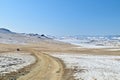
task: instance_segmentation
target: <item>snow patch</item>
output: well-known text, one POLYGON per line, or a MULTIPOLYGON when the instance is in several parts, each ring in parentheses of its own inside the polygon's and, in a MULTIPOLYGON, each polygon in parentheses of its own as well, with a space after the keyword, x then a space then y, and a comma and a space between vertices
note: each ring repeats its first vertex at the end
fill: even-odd
POLYGON ((78 38, 70 37, 72 38, 68 38, 56 39, 56 40, 64 42, 73 44, 74 45, 80 46, 80 48, 120 48, 120 40, 116 39, 111 39, 104 37, 90 37, 78 38))
POLYGON ((17 72, 17 70, 24 68, 24 67, 34 63, 36 61, 35 57, 29 54, 23 53, 1 53, 0 56, 0 74, 3 74, 13 72, 17 72))
POLYGON ((52 54, 52 56, 57 57, 63 60, 65 63, 67 67, 67 68, 71 68, 75 70, 74 75, 76 80, 119 80, 120 78, 120 56, 116 56, 100 55, 95 55, 79 54, 75 54, 59 53, 55 53, 57 54, 52 54))

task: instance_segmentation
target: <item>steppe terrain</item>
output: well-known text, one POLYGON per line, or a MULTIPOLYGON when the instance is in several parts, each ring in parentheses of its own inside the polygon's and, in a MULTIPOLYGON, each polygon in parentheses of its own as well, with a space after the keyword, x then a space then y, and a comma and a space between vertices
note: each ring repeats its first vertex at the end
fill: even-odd
MULTIPOLYGON (((11 54, 16 52, 16 53, 20 53, 21 51, 22 53, 27 54, 30 53, 30 55, 32 55, 36 57, 36 62, 34 64, 31 64, 32 65, 26 66, 27 67, 21 68, 18 71, 13 71, 14 72, 8 73, 7 74, 1 77, 1 79, 0 80, 8 80, 8 78, 11 78, 11 80, 14 80, 16 78, 17 80, 82 80, 82 78, 89 75, 90 76, 89 74, 90 74, 90 73, 89 73, 88 75, 83 75, 82 77, 80 76, 81 74, 80 74, 80 70, 83 70, 83 67, 80 68, 80 66, 79 65, 83 66, 82 65, 86 65, 87 58, 88 58, 88 61, 91 60, 91 63, 92 61, 94 62, 94 58, 96 60, 98 59, 93 56, 91 57, 93 60, 90 59, 88 57, 86 58, 86 56, 83 56, 84 54, 86 55, 89 56, 89 55, 98 55, 99 56, 99 55, 101 56, 102 55, 104 56, 104 55, 113 56, 114 55, 114 56, 119 56, 120 55, 120 51, 118 50, 118 51, 110 51, 105 49, 85 49, 85 48, 73 48, 77 46, 74 46, 70 44, 61 43, 61 42, 44 41, 39 43, 30 43, 26 45, 15 45, 15 44, 0 44, 0 52, 1 54, 10 52, 11 54), (75 65, 75 64, 78 64, 76 63, 77 61, 74 61, 71 59, 76 58, 74 56, 70 59, 69 54, 70 56, 75 55, 75 53, 78 59, 75 59, 75 60, 78 60, 79 63, 79 58, 81 58, 80 60, 82 61, 80 61, 80 62, 82 62, 81 64, 78 65, 75 65), (65 57, 67 59, 68 58, 68 62, 67 63, 66 62, 63 62, 64 61, 64 59, 62 59, 63 61, 60 60, 61 59, 61 57, 59 57, 59 55, 62 55, 62 54, 65 55, 66 57, 65 57), (79 77, 78 78, 75 78, 75 74, 74 75, 75 71, 78 71, 79 72, 78 74, 79 74, 79 77), (73 67, 67 67, 68 66, 67 63, 71 64, 72 63, 73 67), (20 49, 20 51, 16 51, 17 48, 19 48, 20 49), (51 57, 54 56, 55 54, 58 54, 58 56, 55 56, 55 57, 51 57), (86 60, 83 59, 83 60, 81 60, 82 58, 86 58, 86 60), (80 57, 77 56, 78 54, 80 57), (72 61, 69 63, 69 61, 72 61), (68 56, 66 56, 68 54, 68 56), (55 57, 57 57, 56 59, 55 57), (59 60, 58 58, 60 58, 59 60), (81 77, 80 79, 79 77, 81 77), (52 55, 52 56, 49 56, 52 55)), ((111 68, 117 67, 119 69, 118 67, 119 67, 119 64, 117 64, 115 63, 116 65, 114 65, 114 62, 111 65, 113 64, 114 65, 114 67, 111 68)), ((120 58, 118 57, 118 58, 110 58, 110 59, 116 59, 116 61, 119 61, 120 60, 120 58)), ((86 79, 85 78, 83 80, 93 80, 92 78, 86 78, 86 79)), ((103 62, 104 62, 104 60, 108 60, 103 57, 100 58, 100 57, 98 57, 99 58, 98 61, 99 62, 99 59, 104 58, 103 62)), ((94 80, 99 80, 103 78, 100 78, 100 75, 98 75, 99 79, 94 79, 94 80)), ((118 78, 117 79, 111 79, 111 80, 118 80, 118 78)), ((97 68, 97 67, 93 67, 93 69, 92 70, 94 70, 94 68, 97 68)), ((106 78, 105 80, 110 80, 110 79, 108 79, 106 78)), ((111 63, 109 60, 105 62, 110 62, 111 63)), ((118 75, 115 76, 119 76, 119 72, 118 72, 118 75)), ((91 73, 91 76, 94 76, 92 75, 93 73, 91 73)), ((84 68, 87 70, 87 68, 85 67, 84 68)), ((97 64, 99 66, 99 63, 97 64)), ((64 56, 62 58, 64 58, 64 56)), ((102 63, 103 65, 104 63, 102 63)), ((108 65, 109 67, 110 65, 108 65)), ((90 68, 92 67, 90 66, 90 68)), ((104 65, 103 67, 105 67, 104 65)), ((106 68, 107 71, 107 68, 106 68)), ((100 71, 99 72, 100 73, 100 71)))
POLYGON ((0 80, 119 80, 120 78, 120 48, 118 44, 116 48, 107 48, 87 48, 62 42, 53 40, 53 39, 46 37, 43 35, 41 36, 37 34, 23 34, 11 33, 8 31, 9 33, 5 34, 2 32, 0 36, 0 80))
MULTIPOLYGON (((31 53, 29 54, 36 57, 36 61, 34 63, 26 65, 25 67, 21 67, 17 70, 9 72, 5 73, 1 73, 1 75, 0 80, 17 80, 15 79, 20 80, 64 80, 64 75, 66 75, 66 79, 67 78, 70 76, 65 74, 65 73, 66 71, 64 69, 65 67, 62 61, 56 58, 54 58, 48 55, 48 51, 49 53, 52 52, 56 51, 54 52, 59 51, 60 47, 62 50, 61 46, 63 47, 67 47, 71 45, 64 45, 62 42, 62 44, 50 42, 49 41, 45 41, 45 43, 43 40, 43 42, 35 44, 36 43, 32 44, 23 45, 7 44, 0 44, 0 55, 6 54, 8 58, 9 54, 14 55, 14 53, 15 53, 19 54, 24 53, 24 55, 28 55, 26 54, 31 53), (18 47, 20 50, 21 51, 17 51, 18 47)), ((25 56, 26 58, 28 57, 26 56, 25 56)), ((5 62, 8 63, 8 62, 9 61, 5 62)), ((16 62, 19 63, 19 61, 16 62)), ((7 66, 10 67, 11 67, 12 66, 7 66)), ((10 71, 10 68, 8 70, 10 71)), ((20 58, 21 60, 21 55, 20 58)))

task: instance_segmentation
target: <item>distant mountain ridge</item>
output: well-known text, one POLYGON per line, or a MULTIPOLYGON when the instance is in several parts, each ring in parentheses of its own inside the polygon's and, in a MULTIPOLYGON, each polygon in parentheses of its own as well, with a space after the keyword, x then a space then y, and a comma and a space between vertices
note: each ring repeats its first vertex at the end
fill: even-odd
POLYGON ((0 28, 0 33, 9 34, 7 33, 11 34, 15 33, 5 28, 0 28))
MULTIPOLYGON (((40 34, 30 33, 16 33, 17 34, 26 36, 35 37, 39 38, 50 39, 50 38, 43 34, 39 35, 40 34)), ((4 28, 0 28, 0 33, 7 34, 15 34, 15 32, 12 32, 11 30, 4 28)))
POLYGON ((33 33, 22 33, 12 32, 11 30, 4 28, 0 28, 0 43, 14 44, 24 44, 32 42, 35 43, 33 42, 38 42, 46 40, 51 40, 53 39, 47 36, 48 35, 41 34, 41 35, 33 33))

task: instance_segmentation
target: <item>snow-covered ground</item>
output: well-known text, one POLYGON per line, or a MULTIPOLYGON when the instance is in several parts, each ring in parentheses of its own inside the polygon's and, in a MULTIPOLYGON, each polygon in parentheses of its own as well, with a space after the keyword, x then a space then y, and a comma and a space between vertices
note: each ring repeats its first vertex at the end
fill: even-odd
POLYGON ((99 41, 98 43, 102 45, 99 45, 98 46, 96 41, 96 43, 90 43, 86 40, 82 40, 72 39, 65 39, 61 40, 58 41, 60 41, 73 44, 81 47, 76 47, 78 48, 115 48, 115 46, 113 45, 103 45, 105 43, 103 43, 99 41))
POLYGON ((0 74, 4 74, 12 72, 15 72, 20 69, 24 68, 24 67, 34 63, 36 61, 35 57, 31 55, 28 53, 0 53, 0 74))
POLYGON ((120 48, 120 39, 117 39, 120 37, 115 38, 117 37, 110 37, 112 38, 106 37, 79 37, 81 38, 77 37, 79 38, 75 37, 66 37, 62 38, 57 38, 56 40, 64 42, 73 44, 81 47, 77 47, 79 48, 120 48))
POLYGON ((56 53, 52 54, 52 56, 57 57, 63 60, 65 63, 67 67, 67 68, 71 68, 74 69, 74 75, 76 80, 120 80, 120 56, 116 56, 100 55, 95 55, 79 54, 75 54, 59 53, 56 53))

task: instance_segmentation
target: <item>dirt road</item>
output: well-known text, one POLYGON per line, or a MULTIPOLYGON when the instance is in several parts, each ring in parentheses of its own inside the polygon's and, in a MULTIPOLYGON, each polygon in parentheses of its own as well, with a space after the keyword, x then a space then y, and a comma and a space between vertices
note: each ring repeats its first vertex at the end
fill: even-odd
POLYGON ((12 51, 14 52, 18 46, 20 49, 19 53, 20 52, 28 52, 34 55, 35 57, 36 55, 37 61, 33 66, 32 64, 32 67, 29 73, 25 74, 26 75, 18 76, 20 77, 16 79, 19 80, 63 80, 62 78, 64 73, 63 64, 60 62, 61 61, 48 55, 42 52, 35 50, 31 49, 35 46, 32 46, 32 48, 28 46, 23 46, 17 45, 19 46, 15 45, 8 45, 0 44, 0 46, 2 49, 0 51, 1 53, 6 52, 12 52, 12 51))
POLYGON ((34 52, 34 54, 37 58, 38 59, 36 65, 33 66, 32 69, 29 74, 26 75, 19 78, 18 80, 61 80, 62 79, 63 71, 63 67, 61 63, 60 64, 59 60, 56 59, 51 57, 46 54, 41 53, 36 51, 32 51, 33 54, 34 52))

